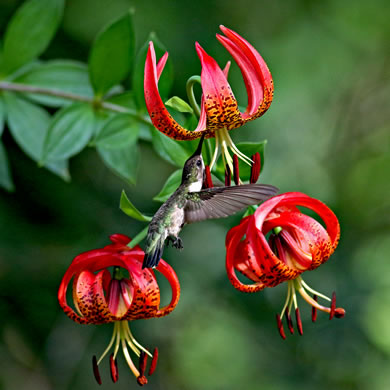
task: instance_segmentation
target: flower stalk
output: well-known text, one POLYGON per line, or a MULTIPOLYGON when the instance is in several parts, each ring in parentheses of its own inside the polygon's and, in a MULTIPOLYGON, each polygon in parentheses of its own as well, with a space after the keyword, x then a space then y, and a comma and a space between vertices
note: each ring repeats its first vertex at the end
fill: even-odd
POLYGON ((112 112, 128 114, 132 116, 138 121, 148 125, 152 125, 150 118, 139 114, 135 110, 112 103, 103 101, 96 101, 96 98, 84 96, 69 92, 64 91, 57 89, 41 87, 5 81, 0 81, 0 90, 9 91, 20 93, 36 94, 57 97, 77 102, 84 102, 95 106, 97 105, 104 109, 112 112))
POLYGON ((201 113, 200 108, 196 100, 193 88, 195 84, 200 84, 201 86, 201 80, 200 76, 192 76, 187 80, 186 87, 187 96, 190 104, 193 110, 195 115, 199 118, 201 113))

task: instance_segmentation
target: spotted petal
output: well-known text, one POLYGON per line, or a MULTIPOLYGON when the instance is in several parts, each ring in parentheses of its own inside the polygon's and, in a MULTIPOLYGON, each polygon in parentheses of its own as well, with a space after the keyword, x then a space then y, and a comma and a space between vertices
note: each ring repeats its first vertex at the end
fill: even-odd
POLYGON ((217 34, 217 38, 233 57, 240 69, 244 80, 248 96, 248 104, 246 110, 242 115, 243 122, 255 119, 264 114, 268 109, 272 101, 273 95, 273 82, 271 74, 264 60, 254 47, 237 33, 223 26, 219 26, 221 30, 227 37, 217 34))
POLYGON ((241 126, 243 122, 236 100, 230 86, 224 73, 213 58, 208 55, 200 45, 196 42, 196 50, 202 65, 201 80, 204 102, 207 118, 207 129, 213 131, 223 128, 232 129, 241 126))
POLYGON ((170 115, 161 98, 158 88, 158 80, 160 75, 163 70, 168 53, 163 56, 158 65, 156 65, 156 57, 153 42, 150 42, 145 64, 144 91, 146 105, 148 112, 153 124, 157 129, 171 138, 178 140, 188 140, 197 138, 201 136, 199 130, 205 128, 205 114, 201 115, 201 119, 196 130, 194 131, 190 131, 184 128, 170 115))
POLYGON ((249 221, 252 216, 249 216, 242 220, 240 224, 229 231, 226 238, 226 268, 228 277, 233 286, 237 289, 244 292, 254 292, 262 290, 267 286, 259 280, 263 273, 261 271, 257 266, 255 259, 252 256, 248 257, 248 247, 243 245, 241 240, 247 231, 249 221), (236 273, 236 269, 252 280, 256 282, 252 284, 245 284, 239 280, 236 273))
POLYGON ((100 324, 114 321, 116 318, 111 312, 108 307, 105 296, 103 285, 104 276, 110 278, 110 273, 106 270, 100 271, 97 275, 88 270, 84 270, 74 279, 73 297, 74 303, 79 312, 83 322, 86 322, 96 324, 100 324))

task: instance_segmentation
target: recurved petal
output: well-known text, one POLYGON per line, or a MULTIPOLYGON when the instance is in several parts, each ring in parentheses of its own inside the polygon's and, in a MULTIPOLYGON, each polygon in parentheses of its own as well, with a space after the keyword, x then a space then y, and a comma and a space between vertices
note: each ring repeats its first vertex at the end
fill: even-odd
MULTIPOLYGON (((79 255, 74 259, 65 274, 61 282, 58 292, 58 300, 60 305, 67 316, 73 320, 80 323, 88 323, 88 320, 84 317, 82 317, 78 314, 68 305, 66 295, 68 286, 74 276, 76 279, 80 273, 86 270, 93 271, 104 268, 107 266, 114 265, 111 260, 115 260, 115 255, 110 251, 101 249, 86 252, 79 255)), ((75 305, 78 311, 80 312, 77 301, 76 300, 75 305)), ((105 284, 105 279, 102 280, 105 284)))
POLYGON ((155 317, 161 317, 166 315, 170 313, 176 306, 179 300, 180 296, 180 286, 178 278, 175 272, 171 266, 163 260, 160 260, 159 264, 156 269, 167 279, 171 287, 172 292, 171 299, 170 303, 164 307, 158 310, 155 317))
POLYGON ((86 318, 89 324, 102 324, 114 321, 118 318, 109 311, 103 288, 104 280, 111 275, 106 269, 95 274, 89 271, 85 271, 81 272, 77 279, 75 277, 73 292, 73 298, 76 303, 77 300, 77 306, 81 313, 82 317, 86 318))
POLYGON ((281 233, 284 240, 294 256, 301 265, 307 269, 313 269, 317 267, 328 259, 335 249, 332 241, 326 229, 317 221, 313 218, 298 211, 284 211, 279 217, 267 221, 264 225, 264 232, 279 226, 283 229, 281 233), (306 263, 303 257, 299 253, 305 253, 310 254, 310 261, 306 263))
POLYGON ((244 239, 239 242, 237 246, 236 251, 234 262, 234 267, 249 279, 255 282, 260 282, 264 274, 257 262, 251 242, 247 239, 244 239))
MULTIPOLYGON (((255 292, 263 289, 267 286, 258 279, 261 274, 257 274, 255 270, 250 268, 247 270, 245 266, 245 259, 237 259, 237 256, 246 256, 245 248, 242 247, 241 240, 247 232, 249 222, 252 216, 249 216, 244 218, 239 225, 229 230, 226 239, 226 268, 228 277, 234 288, 240 291, 247 292, 255 292), (236 272, 236 268, 246 276, 256 283, 251 284, 243 284, 238 278, 236 272), (255 275, 254 280, 250 276, 255 275)), ((251 266, 253 259, 248 259, 248 265, 251 266)))
POLYGON ((97 275, 87 270, 80 273, 74 280, 73 297, 75 305, 81 314, 81 317, 85 318, 89 324, 99 324, 111 322, 117 319, 110 311, 106 301, 103 287, 104 279, 110 276, 107 270, 100 271, 97 275))
MULTIPOLYGON (((122 240, 122 243, 114 243, 102 249, 97 249, 85 252, 75 257, 66 272, 61 282, 58 292, 58 300, 60 305, 66 314, 75 321, 81 323, 88 323, 88 321, 75 312, 68 304, 66 298, 68 286, 74 276, 75 279, 84 271, 88 271, 92 274, 97 271, 102 270, 108 267, 117 266, 128 269, 135 260, 136 258, 140 263, 145 253, 137 247, 133 249, 127 248, 126 256, 121 255, 118 253, 119 249, 115 246, 120 246, 120 251, 123 255, 123 243, 126 236, 117 235, 111 238, 115 241, 122 240)), ((103 285, 103 288, 107 289, 108 283, 107 279, 105 276, 102 281, 103 285)))
POLYGON ((159 80, 162 72, 168 59, 168 52, 166 52, 161 58, 158 62, 157 65, 157 81, 159 80))
MULTIPOLYGON (((263 230, 263 226, 269 216, 272 216, 284 207, 288 207, 292 208, 298 206, 306 207, 318 214, 325 224, 327 232, 332 246, 334 250, 337 246, 340 235, 340 226, 336 215, 322 202, 305 194, 298 192, 290 192, 275 196, 260 205, 254 214, 256 219, 256 226, 258 230, 263 230)), ((281 210, 280 214, 284 213, 281 210)))
POLYGON ((161 99, 158 89, 158 79, 164 67, 167 57, 167 53, 163 56, 158 65, 156 65, 156 57, 153 42, 150 42, 145 64, 144 83, 144 92, 146 105, 148 112, 153 124, 157 129, 171 138, 178 140, 188 140, 197 138, 201 136, 200 131, 189 131, 184 128, 172 118, 161 99))
POLYGON ((217 34, 217 38, 233 57, 237 63, 243 76, 248 96, 248 103, 246 111, 242 114, 242 118, 246 121, 252 120, 257 118, 265 113, 271 104, 273 96, 273 82, 271 74, 264 60, 254 47, 237 33, 223 26, 220 26, 221 31, 227 36, 225 37, 217 34))
POLYGON ((207 116, 207 129, 213 131, 223 128, 232 129, 241 126, 243 122, 236 100, 230 86, 224 73, 213 58, 207 54, 201 46, 196 41, 196 50, 202 65, 201 80, 203 95, 203 101, 207 116))
POLYGON ((256 260, 263 273, 261 280, 266 287, 273 287, 287 280, 296 278, 302 271, 290 267, 288 262, 283 261, 284 259, 277 256, 270 246, 265 235, 262 231, 259 231, 256 227, 256 221, 254 216, 250 222, 248 227, 247 236, 251 242, 256 260))
POLYGON ((128 236, 121 234, 116 233, 118 234, 113 234, 109 237, 111 242, 114 244, 120 244, 127 245, 131 240, 128 236))

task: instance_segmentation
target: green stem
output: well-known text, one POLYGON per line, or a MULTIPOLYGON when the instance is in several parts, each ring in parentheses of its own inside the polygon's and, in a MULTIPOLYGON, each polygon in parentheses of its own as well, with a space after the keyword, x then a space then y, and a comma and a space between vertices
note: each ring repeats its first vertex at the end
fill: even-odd
POLYGON ((95 97, 91 97, 83 96, 68 92, 63 91, 56 89, 40 87, 10 82, 2 81, 0 84, 0 90, 11 91, 21 93, 31 93, 44 95, 58 97, 74 101, 83 102, 95 105, 97 104, 104 109, 114 112, 121 113, 125 113, 131 115, 139 121, 146 124, 150 125, 152 124, 149 118, 141 115, 135 111, 135 110, 118 105, 109 102, 101 101, 97 102, 95 97))
POLYGON ((127 246, 131 248, 133 248, 138 244, 146 237, 148 229, 148 226, 146 226, 143 230, 136 235, 127 246))
POLYGON ((188 79, 188 80, 186 84, 186 90, 189 102, 195 113, 197 117, 200 117, 200 109, 195 97, 193 89, 195 83, 197 83, 201 84, 201 80, 200 76, 193 76, 188 79))

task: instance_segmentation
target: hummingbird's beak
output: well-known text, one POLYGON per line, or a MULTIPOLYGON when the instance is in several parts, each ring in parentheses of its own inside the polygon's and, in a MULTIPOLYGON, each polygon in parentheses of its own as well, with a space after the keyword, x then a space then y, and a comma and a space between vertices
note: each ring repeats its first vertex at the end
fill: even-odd
POLYGON ((192 154, 191 158, 196 156, 200 156, 202 152, 202 149, 203 141, 205 137, 205 133, 203 133, 201 137, 197 148, 193 155, 192 154))

